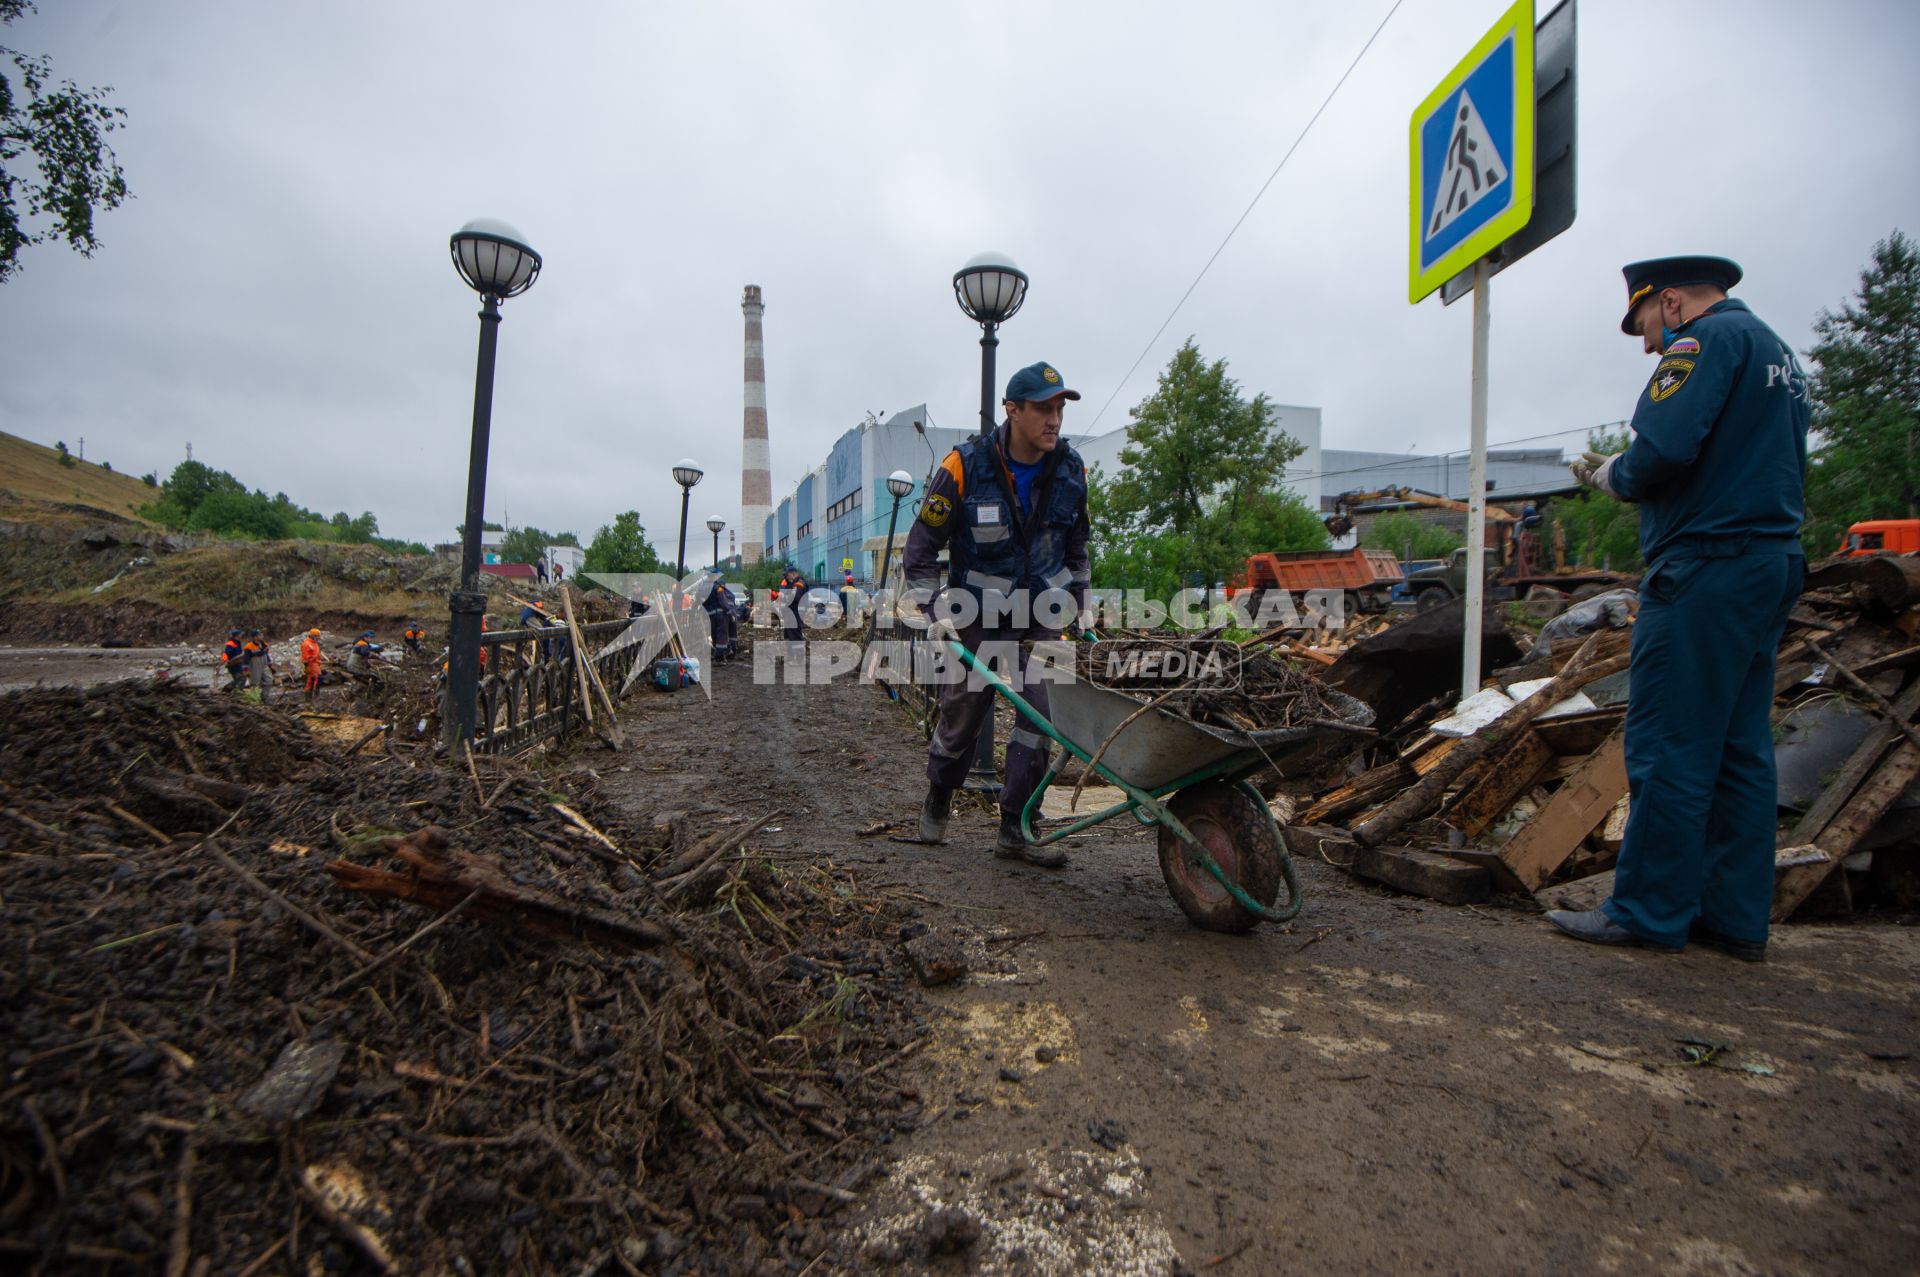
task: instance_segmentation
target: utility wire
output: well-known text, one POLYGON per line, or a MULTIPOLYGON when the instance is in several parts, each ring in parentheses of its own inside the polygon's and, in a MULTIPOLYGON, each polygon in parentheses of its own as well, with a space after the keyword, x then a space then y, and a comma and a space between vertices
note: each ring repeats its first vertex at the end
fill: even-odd
POLYGON ((1091 432, 1185 304, 1293 155, 1404 1, 1394 0, 1393 4, 1290 146, 1178 301, 1088 426, 1085 432, 1091 432))

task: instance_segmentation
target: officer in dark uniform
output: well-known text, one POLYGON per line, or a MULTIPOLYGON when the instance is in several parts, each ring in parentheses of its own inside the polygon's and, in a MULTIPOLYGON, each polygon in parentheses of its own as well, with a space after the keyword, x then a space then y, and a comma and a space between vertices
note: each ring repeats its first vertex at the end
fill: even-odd
MULTIPOLYGON (((938 620, 928 627, 935 637, 948 634, 976 653, 1019 655, 1019 666, 1006 672, 1010 684, 1043 715, 1049 710, 1046 684, 1034 678, 1032 651, 1020 641, 1058 641, 1061 631, 1045 624, 1060 603, 1071 613, 1083 609, 1090 575, 1087 471, 1080 457, 1059 435, 1064 401, 1080 399, 1044 361, 1021 369, 1007 382, 1006 419, 990 437, 972 439, 950 453, 935 471, 904 550, 904 576, 910 590, 927 599, 940 584, 939 552, 947 550, 946 590, 967 592, 981 612, 966 626, 938 620)), ((929 745, 929 791, 918 822, 921 839, 943 842, 954 793, 966 776, 983 722, 992 709, 992 688, 969 679, 942 685, 939 725, 929 745)), ((1058 846, 1035 847, 1024 836, 1020 816, 1046 769, 1050 741, 1022 720, 1008 743, 994 855, 1057 868, 1067 859, 1058 846)))
POLYGON ((1615 457, 1589 452, 1573 471, 1580 480, 1640 507, 1640 545, 1646 565, 1633 641, 1625 747, 1632 808, 1611 898, 1594 911, 1550 911, 1548 918, 1569 935, 1589 942, 1677 950, 1693 938, 1752 962, 1764 959, 1773 884, 1777 784, 1769 722, 1777 647, 1806 570, 1800 539, 1809 408, 1806 380, 1790 347, 1727 290, 1742 278, 1738 265, 1718 257, 1677 257, 1635 263, 1624 268, 1630 303, 1621 328, 1661 359, 1633 414, 1631 447, 1615 457))
POLYGON ((712 653, 716 663, 725 663, 733 657, 735 646, 734 605, 732 596, 723 578, 715 575, 710 592, 702 602, 710 627, 712 653))

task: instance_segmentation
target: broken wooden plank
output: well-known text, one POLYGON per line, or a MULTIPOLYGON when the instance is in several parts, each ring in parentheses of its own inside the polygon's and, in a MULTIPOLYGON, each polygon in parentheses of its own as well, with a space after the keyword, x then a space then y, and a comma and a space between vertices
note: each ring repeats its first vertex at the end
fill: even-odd
MULTIPOLYGON (((1893 723, 1882 721, 1874 725, 1833 779, 1824 786, 1819 797, 1795 825, 1791 832, 1780 837, 1781 845, 1801 845, 1813 843, 1879 762, 1897 735, 1893 723)), ((1894 715, 1902 721, 1911 720, 1920 710, 1920 681, 1894 701, 1894 715)))
POLYGON ((1444 852, 1448 857, 1486 870, 1492 890, 1507 895, 1530 895, 1530 891, 1501 859, 1498 851, 1490 848, 1469 846, 1458 848, 1449 848, 1444 852))
POLYGON ((1395 760, 1366 771, 1339 787, 1323 794, 1301 815, 1300 822, 1307 825, 1320 825, 1367 806, 1412 784, 1417 778, 1412 768, 1403 760, 1395 760))
POLYGON ((1771 917, 1777 922, 1786 919, 1813 893, 1866 835, 1920 773, 1920 748, 1903 739, 1811 842, 1828 858, 1795 867, 1804 871, 1782 876, 1777 871, 1771 917))
POLYGON ((1553 886, 1536 893, 1536 898, 1544 908, 1584 912, 1597 908, 1612 896, 1615 877, 1615 870, 1608 871, 1553 886))
POLYGON ((1502 817, 1518 797, 1532 787, 1557 757, 1533 728, 1521 733, 1504 749, 1491 756, 1478 780, 1461 794, 1445 817, 1448 822, 1472 837, 1478 836, 1502 817))
POLYGON ((1356 845, 1349 869, 1354 874, 1408 893, 1450 904, 1469 904, 1484 902, 1491 893, 1490 875, 1484 867, 1463 862, 1440 853, 1400 847, 1365 847, 1356 845))
POLYGON ((1539 812, 1500 850, 1500 858, 1529 891, 1536 891, 1565 862, 1627 792, 1623 728, 1609 736, 1539 812))
POLYGON ((1617 854, 1622 847, 1630 814, 1630 799, 1624 795, 1609 813, 1597 836, 1602 851, 1617 854))

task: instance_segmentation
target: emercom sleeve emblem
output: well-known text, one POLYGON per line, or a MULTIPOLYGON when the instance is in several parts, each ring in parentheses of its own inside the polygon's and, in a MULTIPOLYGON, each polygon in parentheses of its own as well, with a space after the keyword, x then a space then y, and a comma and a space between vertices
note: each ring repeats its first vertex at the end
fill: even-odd
POLYGON ((924 502, 921 517, 922 521, 933 528, 943 526, 948 520, 952 511, 952 503, 946 496, 936 493, 928 496, 924 502))
POLYGON ((1649 401, 1659 403, 1678 392, 1684 385, 1695 367, 1695 361, 1684 358, 1665 358, 1658 366, 1648 388, 1649 401))

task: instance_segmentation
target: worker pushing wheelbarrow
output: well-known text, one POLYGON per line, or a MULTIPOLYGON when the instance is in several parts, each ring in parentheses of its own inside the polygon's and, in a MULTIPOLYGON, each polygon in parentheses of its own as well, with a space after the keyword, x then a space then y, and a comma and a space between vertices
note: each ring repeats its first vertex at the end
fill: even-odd
POLYGON ((1055 758, 1021 814, 1022 831, 1030 842, 1043 847, 1125 814, 1158 828, 1158 853, 1163 876, 1174 899, 1195 925, 1214 931, 1243 932, 1264 921, 1285 922, 1299 914, 1304 899, 1292 860, 1268 805, 1247 777, 1264 766, 1283 773, 1285 763, 1333 736, 1371 733, 1372 711, 1359 701, 1326 688, 1319 695, 1340 717, 1270 730, 1242 731, 1180 717, 1151 702, 1081 677, 1050 684, 1051 722, 964 645, 950 640, 944 645, 1017 710, 1031 728, 1054 740, 1088 770, 1125 794, 1125 800, 1040 835, 1034 826, 1044 795, 1066 761, 1055 758))

